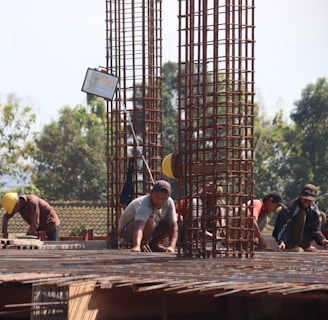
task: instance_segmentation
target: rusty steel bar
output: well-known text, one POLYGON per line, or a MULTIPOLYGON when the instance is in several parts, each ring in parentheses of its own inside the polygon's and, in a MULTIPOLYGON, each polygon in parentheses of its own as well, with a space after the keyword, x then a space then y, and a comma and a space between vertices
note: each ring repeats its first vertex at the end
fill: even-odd
POLYGON ((217 259, 178 259, 172 254, 164 254, 144 253, 140 255, 133 255, 127 250, 99 250, 88 251, 72 250, 26 251, 5 249, 0 251, 0 255, 2 263, 2 272, 0 276, 0 284, 8 287, 10 283, 17 284, 31 284, 35 286, 48 286, 55 291, 62 286, 77 284, 85 285, 92 284, 99 288, 108 289, 123 287, 130 287, 139 292, 161 290, 166 292, 204 294, 208 294, 218 297, 222 294, 228 294, 239 293, 253 295, 295 295, 310 292, 316 293, 325 299, 328 286, 328 272, 326 265, 328 253, 322 249, 317 253, 281 252, 258 252, 253 259, 241 259, 229 258, 221 259, 219 263, 217 259))
POLYGON ((161 161, 163 157, 163 128, 162 85, 162 0, 106 0, 106 52, 107 68, 115 73, 119 78, 119 88, 114 101, 107 102, 108 140, 107 157, 108 179, 108 220, 109 246, 113 248, 120 246, 117 231, 118 219, 126 204, 120 204, 120 196, 127 174, 129 160, 132 156, 134 165, 133 182, 135 196, 139 196, 148 192, 153 182, 161 177, 161 161))
MULTIPOLYGON (((178 149, 183 165, 183 175, 179 180, 179 198, 188 199, 190 204, 195 197, 193 205, 188 207, 185 219, 185 235, 179 249, 179 255, 199 257, 236 256, 252 257, 254 253, 253 237, 254 237, 252 225, 245 219, 248 212, 244 209, 246 201, 252 201, 254 197, 254 175, 253 171, 254 157, 254 2, 245 0, 179 0, 179 44, 179 88, 179 145, 178 149), (215 204, 208 206, 208 201, 199 194, 210 183, 220 184, 223 190, 215 195, 215 204), (237 219, 241 222, 229 224, 237 219)), ((250 205, 248 214, 252 215, 252 206, 250 205)))
MULTIPOLYGON (((240 0, 179 0, 178 60, 179 76, 178 86, 179 94, 179 141, 178 150, 183 166, 183 175, 179 179, 179 198, 186 198, 192 203, 186 216, 183 241, 179 247, 179 254, 198 257, 243 256, 252 257, 254 253, 253 229, 245 217, 252 212, 252 204, 245 209, 245 203, 254 199, 254 176, 253 172, 254 154, 254 1, 240 0), (209 207, 206 192, 200 195, 200 190, 205 190, 210 183, 220 183, 222 190, 214 194, 216 201, 209 207)), ((107 103, 108 131, 107 165, 108 169, 108 223, 111 247, 118 247, 117 222, 124 205, 119 203, 120 193, 126 177, 129 157, 133 156, 135 167, 133 178, 136 196, 147 193, 154 178, 161 177, 160 164, 163 157, 162 82, 161 72, 162 64, 161 44, 162 36, 162 1, 113 1, 106 0, 106 50, 107 68, 116 72, 120 79, 118 94, 115 100, 107 103)))

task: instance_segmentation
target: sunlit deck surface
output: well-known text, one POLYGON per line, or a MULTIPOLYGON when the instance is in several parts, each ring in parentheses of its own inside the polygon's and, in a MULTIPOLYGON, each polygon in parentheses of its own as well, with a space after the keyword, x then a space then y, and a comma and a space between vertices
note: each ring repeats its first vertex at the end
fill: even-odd
POLYGON ((0 279, 1 284, 12 282, 33 283, 41 282, 56 283, 68 283, 94 280, 101 287, 115 287, 128 286, 137 291, 146 291, 153 290, 171 291, 181 294, 187 293, 202 294, 207 294, 215 296, 239 294, 248 295, 262 294, 275 295, 315 294, 326 298, 328 291, 328 252, 320 251, 315 253, 281 252, 255 252, 254 258, 210 258, 206 259, 190 258, 178 258, 176 254, 166 253, 133 253, 126 249, 122 250, 24 250, 2 249, 0 253, 1 264, 0 279))
POLYGON ((123 319, 179 320, 204 319, 240 320, 269 319, 328 319, 326 303, 328 298, 328 270, 327 266, 328 252, 321 250, 315 253, 283 252, 255 252, 252 258, 225 257, 215 258, 182 258, 172 253, 133 253, 126 249, 115 250, 97 246, 97 241, 75 243, 69 246, 62 244, 60 250, 53 244, 33 249, 4 248, 0 250, 1 267, 0 274, 0 319, 50 319, 54 316, 58 319, 80 320, 123 319))

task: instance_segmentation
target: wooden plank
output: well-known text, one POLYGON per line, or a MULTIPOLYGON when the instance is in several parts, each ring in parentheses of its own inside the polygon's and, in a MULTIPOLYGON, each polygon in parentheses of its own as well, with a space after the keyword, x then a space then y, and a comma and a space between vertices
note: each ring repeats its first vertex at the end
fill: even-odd
POLYGON ((96 319, 98 311, 97 309, 89 309, 89 303, 95 287, 95 283, 87 282, 89 283, 77 283, 69 285, 69 297, 68 320, 78 320, 85 319, 92 320, 96 319))

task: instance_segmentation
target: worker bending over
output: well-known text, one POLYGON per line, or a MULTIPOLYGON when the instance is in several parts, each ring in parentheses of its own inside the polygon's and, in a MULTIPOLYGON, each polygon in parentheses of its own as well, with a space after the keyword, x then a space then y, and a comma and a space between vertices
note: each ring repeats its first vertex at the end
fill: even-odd
POLYGON ((60 221, 54 209, 44 200, 34 195, 22 195, 20 196, 16 193, 6 193, 2 199, 2 205, 7 212, 3 215, 2 222, 2 233, 4 238, 8 238, 8 222, 16 213, 20 213, 23 219, 29 224, 29 228, 26 234, 29 235, 35 235, 39 231, 45 231, 47 236, 47 240, 59 241, 59 235, 60 221))

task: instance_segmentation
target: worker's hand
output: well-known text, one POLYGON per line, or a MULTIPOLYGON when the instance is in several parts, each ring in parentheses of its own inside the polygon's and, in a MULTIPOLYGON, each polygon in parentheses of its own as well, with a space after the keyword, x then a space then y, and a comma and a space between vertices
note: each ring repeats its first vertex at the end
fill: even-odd
POLYGON ((323 244, 321 245, 325 248, 323 249, 328 249, 328 240, 327 239, 323 239, 321 244, 323 244))
POLYGON ((285 250, 286 248, 286 246, 283 240, 278 246, 278 249, 281 250, 285 250))
POLYGON ((131 252, 141 252, 141 247, 139 246, 134 246, 131 250, 131 252))

